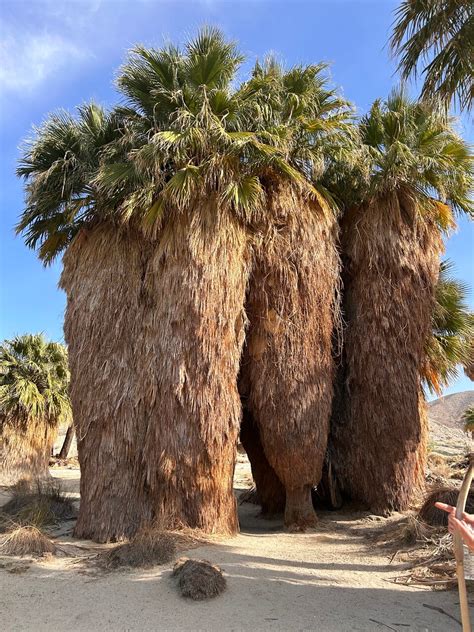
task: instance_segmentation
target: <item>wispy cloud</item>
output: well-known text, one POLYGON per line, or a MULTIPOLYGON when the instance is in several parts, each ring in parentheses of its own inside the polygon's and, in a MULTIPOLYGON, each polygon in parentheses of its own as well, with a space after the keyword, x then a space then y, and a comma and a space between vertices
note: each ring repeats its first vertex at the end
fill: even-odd
POLYGON ((47 78, 75 60, 80 60, 90 56, 87 51, 78 47, 61 36, 54 34, 34 34, 7 32, 4 29, 0 43, 0 83, 2 90, 15 92, 22 91, 33 92, 47 78))

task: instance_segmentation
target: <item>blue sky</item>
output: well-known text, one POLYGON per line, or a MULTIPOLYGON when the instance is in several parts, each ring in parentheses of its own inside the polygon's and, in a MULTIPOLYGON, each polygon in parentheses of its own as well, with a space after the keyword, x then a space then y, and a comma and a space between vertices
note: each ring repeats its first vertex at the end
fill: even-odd
MULTIPOLYGON (((329 61, 334 82, 361 112, 365 112, 375 98, 385 96, 396 83, 395 66, 386 45, 398 0, 272 0, 219 1, 215 0, 162 2, 158 0, 2 0, 0 7, 0 150, 1 154, 0 177, 0 339, 25 332, 44 331, 50 338, 62 340, 62 325, 65 297, 57 287, 61 267, 60 262, 46 269, 13 233, 13 227, 22 208, 23 197, 22 186, 14 174, 20 143, 30 134, 33 125, 41 123, 49 113, 60 108, 71 110, 78 104, 91 99, 108 106, 118 99, 113 83, 114 77, 129 48, 136 44, 159 45, 165 40, 182 41, 204 23, 220 26, 228 36, 237 40, 248 61, 241 74, 257 59, 272 51, 285 63, 329 61)), ((463 220, 447 245, 447 255, 455 262, 457 277, 474 284, 474 223, 463 220)), ((469 389, 474 385, 462 375, 446 392, 469 389)), ((465 117, 459 123, 461 133, 472 142, 473 134, 465 117)), ((470 303, 474 310, 474 298, 471 291, 470 303)))

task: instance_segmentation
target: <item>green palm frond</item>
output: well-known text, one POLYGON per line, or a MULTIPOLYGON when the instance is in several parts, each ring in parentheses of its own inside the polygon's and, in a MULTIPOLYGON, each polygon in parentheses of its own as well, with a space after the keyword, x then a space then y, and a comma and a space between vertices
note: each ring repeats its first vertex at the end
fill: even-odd
POLYGON ((469 342, 474 334, 474 315, 468 308, 466 300, 469 289, 467 285, 453 278, 452 274, 453 266, 449 260, 441 263, 439 280, 436 287, 435 304, 432 319, 432 331, 427 341, 425 351, 426 357, 422 372, 423 385, 432 393, 441 394, 443 389, 454 379, 458 376, 459 367, 467 362, 469 353, 469 342))
MULTIPOLYGON (((102 200, 94 184, 94 179, 103 155, 112 142, 123 135, 123 117, 116 112, 107 113, 100 107, 94 104, 80 106, 76 118, 62 112, 52 115, 41 128, 36 129, 34 138, 26 143, 17 171, 18 175, 26 180, 26 203, 25 208, 16 227, 17 233, 22 233, 28 246, 39 249, 39 255, 45 264, 52 262, 68 245, 81 226, 110 211, 110 200, 102 200)), ((114 143, 113 158, 117 153, 117 145, 114 143)))
POLYGON ((270 174, 286 179, 317 197, 320 190, 332 204, 336 200, 320 181, 330 159, 351 151, 354 130, 351 107, 329 87, 325 64, 294 67, 288 70, 270 59, 255 66, 251 78, 236 89, 234 82, 243 59, 233 42, 227 41, 220 31, 207 26, 183 47, 166 46, 160 49, 134 48, 120 72, 116 83, 128 103, 108 113, 96 104, 80 106, 75 117, 61 113, 50 118, 25 149, 17 174, 25 178, 27 195, 26 207, 17 226, 29 246, 38 249, 40 257, 47 264, 66 248, 80 228, 101 221, 115 222, 119 226, 130 224, 143 229, 148 236, 156 235, 165 215, 186 208, 199 208, 197 202, 208 199, 220 200, 220 211, 230 210, 248 220, 264 206, 265 188, 261 182, 270 174))
POLYGON ((471 0, 404 0, 396 11, 395 23, 391 43, 393 52, 400 57, 399 68, 404 79, 418 74, 420 64, 424 65, 422 72, 423 79, 422 98, 439 97, 448 103, 453 99, 457 100, 462 108, 471 109, 474 95, 474 6, 471 0))

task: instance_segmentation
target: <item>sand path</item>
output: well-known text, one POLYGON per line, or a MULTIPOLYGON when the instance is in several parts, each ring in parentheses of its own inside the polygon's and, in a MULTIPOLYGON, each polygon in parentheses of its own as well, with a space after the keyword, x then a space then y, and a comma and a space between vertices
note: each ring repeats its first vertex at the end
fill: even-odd
MULTIPOLYGON (((190 551, 189 556, 207 559, 220 565, 226 572, 229 589, 219 598, 203 603, 188 602, 179 596, 170 575, 170 566, 156 568, 150 571, 125 571, 104 575, 91 573, 75 559, 59 558, 32 564, 22 572, 12 572, 8 565, 0 570, 0 595, 1 629, 5 631, 102 631, 201 630, 205 631, 312 630, 323 632, 379 632, 388 631, 445 632, 460 630, 457 591, 436 592, 394 584, 390 580, 401 571, 401 565, 389 564, 388 554, 382 549, 373 547, 364 536, 364 528, 371 528, 367 520, 340 513, 322 514, 318 532, 304 535, 283 533, 281 521, 263 521, 256 516, 258 508, 245 503, 240 508, 241 532, 239 536, 190 551)), ((55 470, 54 475, 62 480, 64 489, 78 497, 78 470, 55 470)), ((244 485, 249 476, 247 465, 240 462, 236 486, 244 485)), ((74 543, 65 530, 62 541, 74 543)))

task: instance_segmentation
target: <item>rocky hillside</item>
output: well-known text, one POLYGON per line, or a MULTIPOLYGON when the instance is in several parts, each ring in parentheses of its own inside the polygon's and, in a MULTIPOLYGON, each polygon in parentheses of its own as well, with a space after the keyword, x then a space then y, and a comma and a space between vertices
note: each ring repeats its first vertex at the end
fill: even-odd
POLYGON ((466 451, 472 448, 472 440, 463 431, 463 425, 462 416, 465 410, 471 406, 474 406, 474 390, 470 390, 445 396, 433 401, 428 404, 428 413, 430 425, 430 437, 432 445, 436 451, 446 454, 452 454, 466 451))

